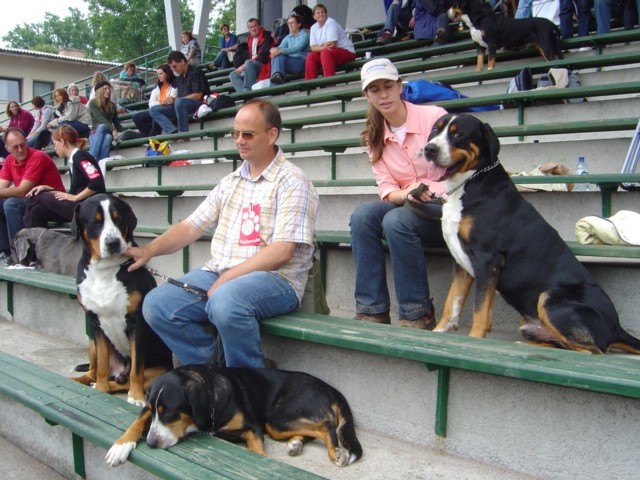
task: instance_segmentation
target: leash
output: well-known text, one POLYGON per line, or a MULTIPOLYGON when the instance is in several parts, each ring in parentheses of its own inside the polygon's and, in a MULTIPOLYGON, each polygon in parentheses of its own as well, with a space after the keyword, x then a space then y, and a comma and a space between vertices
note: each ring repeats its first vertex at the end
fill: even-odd
POLYGON ((179 281, 167 275, 162 273, 155 269, 147 266, 144 267, 154 276, 157 276, 169 283, 173 285, 177 286, 193 294, 201 300, 206 301, 208 300, 208 296, 207 291, 198 287, 185 283, 179 281))
POLYGON ((483 173, 491 170, 497 166, 498 164, 499 166, 499 161, 496 161, 496 162, 476 172, 464 182, 450 190, 451 191, 446 192, 447 197, 462 187, 468 182, 472 180, 478 176, 483 173))

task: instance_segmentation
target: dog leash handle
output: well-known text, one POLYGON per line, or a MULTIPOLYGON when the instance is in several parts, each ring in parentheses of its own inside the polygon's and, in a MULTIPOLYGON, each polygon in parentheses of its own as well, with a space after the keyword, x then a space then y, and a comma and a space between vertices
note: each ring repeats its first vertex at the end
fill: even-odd
POLYGON ((208 300, 208 292, 205 290, 195 286, 184 283, 172 278, 167 275, 161 273, 157 270, 149 267, 147 267, 148 271, 153 275, 159 277, 167 282, 179 287, 195 295, 201 300, 206 301, 208 300))

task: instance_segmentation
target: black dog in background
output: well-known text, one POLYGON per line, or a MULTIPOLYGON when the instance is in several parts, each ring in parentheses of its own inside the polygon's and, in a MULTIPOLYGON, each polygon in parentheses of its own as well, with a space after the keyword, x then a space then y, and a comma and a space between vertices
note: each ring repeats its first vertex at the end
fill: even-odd
POLYGON ((495 14, 489 5, 484 0, 454 0, 452 5, 447 14, 452 21, 462 21, 471 29, 471 37, 477 48, 477 71, 483 70, 485 52, 487 52, 488 60, 488 69, 494 68, 496 61, 496 53, 499 48, 512 49, 521 48, 529 44, 534 44, 541 56, 546 61, 563 58, 560 42, 560 32, 558 27, 548 19, 535 17, 524 19, 515 19, 495 14))

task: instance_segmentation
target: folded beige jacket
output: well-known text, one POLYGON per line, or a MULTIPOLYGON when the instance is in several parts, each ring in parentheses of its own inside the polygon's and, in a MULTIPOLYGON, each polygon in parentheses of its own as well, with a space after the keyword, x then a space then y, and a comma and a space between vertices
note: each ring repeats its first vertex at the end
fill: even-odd
POLYGON ((640 246, 640 214, 632 211, 622 210, 609 218, 605 218, 597 216, 587 216, 577 221, 575 228, 575 234, 579 243, 584 244, 602 244, 624 246, 640 246))

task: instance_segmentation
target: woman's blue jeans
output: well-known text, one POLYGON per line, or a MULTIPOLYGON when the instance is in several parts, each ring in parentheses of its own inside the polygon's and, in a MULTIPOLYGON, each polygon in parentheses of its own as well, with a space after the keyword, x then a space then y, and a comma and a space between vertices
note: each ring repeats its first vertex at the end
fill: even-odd
POLYGON ((113 137, 109 127, 103 124, 99 124, 94 132, 90 134, 90 153, 96 160, 100 160, 109 156, 112 140, 113 142, 113 137))
POLYGON ((289 56, 289 55, 282 54, 276 56, 271 59, 271 77, 276 73, 279 73, 286 76, 286 74, 297 74, 303 72, 305 68, 305 63, 306 57, 289 56))
MULTIPOLYGON (((210 362, 215 350, 215 339, 211 326, 215 326, 220 334, 227 367, 264 367, 264 359, 260 343, 259 320, 291 312, 298 307, 299 302, 294 290, 289 283, 274 273, 260 271, 247 274, 222 284, 206 302, 184 289, 168 283, 160 285, 146 295, 143 305, 144 318, 183 364, 201 364, 210 362)), ((208 290, 220 275, 207 270, 195 269, 181 277, 179 281, 208 290)))
POLYGON ((386 281, 385 252, 381 239, 386 240, 389 250, 398 306, 400 319, 414 320, 429 312, 432 306, 430 298, 425 255, 423 250, 423 246, 436 247, 445 245, 439 220, 429 221, 421 220, 406 207, 397 205, 391 202, 376 200, 359 205, 351 216, 350 224, 352 248, 356 269, 355 295, 357 313, 378 314, 390 310, 390 298, 386 281))

